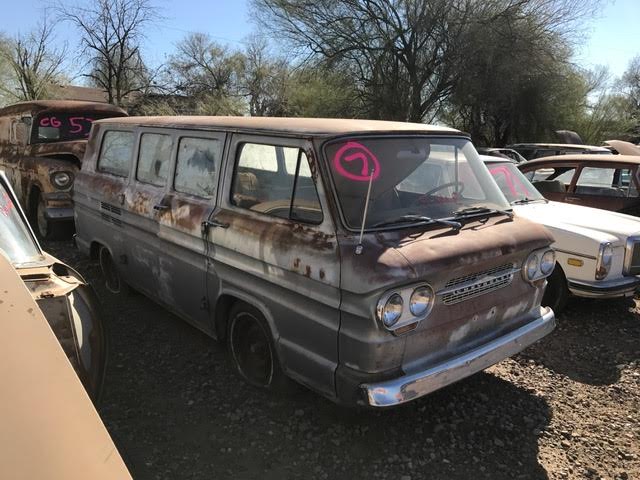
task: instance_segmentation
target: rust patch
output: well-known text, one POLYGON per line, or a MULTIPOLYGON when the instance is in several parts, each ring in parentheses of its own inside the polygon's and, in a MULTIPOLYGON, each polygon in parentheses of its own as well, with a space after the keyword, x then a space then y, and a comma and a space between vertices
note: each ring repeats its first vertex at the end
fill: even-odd
POLYGON ((295 269, 298 269, 300 265, 300 258, 296 258, 294 261, 294 265, 293 265, 295 269))
POLYGON ((307 277, 311 277, 311 266, 307 265, 305 269, 305 271, 304 275, 307 277))
POLYGON ((322 280, 324 280, 325 276, 325 271, 321 268, 319 271, 319 278, 322 280))

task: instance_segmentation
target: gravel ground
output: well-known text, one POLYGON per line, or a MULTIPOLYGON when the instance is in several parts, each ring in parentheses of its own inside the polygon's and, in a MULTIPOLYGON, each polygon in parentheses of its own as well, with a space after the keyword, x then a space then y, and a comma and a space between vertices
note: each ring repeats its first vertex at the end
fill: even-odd
POLYGON ((70 242, 48 242, 44 248, 79 270, 96 288, 110 332, 110 357, 103 398, 98 410, 135 479, 331 479, 392 478, 401 480, 432 479, 535 479, 554 478, 631 479, 640 477, 640 320, 630 300, 598 301, 572 300, 554 333, 513 359, 506 360, 484 372, 400 408, 384 411, 350 410, 342 408, 300 387, 285 396, 270 395, 246 385, 230 371, 224 348, 141 295, 117 297, 104 290, 98 266, 76 252, 70 242))

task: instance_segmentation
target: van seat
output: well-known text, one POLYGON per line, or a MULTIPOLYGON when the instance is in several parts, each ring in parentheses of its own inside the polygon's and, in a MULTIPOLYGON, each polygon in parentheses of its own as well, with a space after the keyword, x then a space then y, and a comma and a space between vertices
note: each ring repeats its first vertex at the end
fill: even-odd
POLYGON ((257 196, 259 188, 259 183, 256 175, 251 172, 237 172, 236 177, 236 184, 234 191, 233 199, 235 204, 244 208, 249 208, 258 203, 259 202, 257 196))

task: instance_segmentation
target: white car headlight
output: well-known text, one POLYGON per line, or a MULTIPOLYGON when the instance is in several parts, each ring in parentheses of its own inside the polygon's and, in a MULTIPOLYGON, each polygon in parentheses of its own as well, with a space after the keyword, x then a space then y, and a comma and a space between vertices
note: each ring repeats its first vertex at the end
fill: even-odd
POLYGON ((401 317, 403 309, 403 299, 399 294, 395 293, 389 297, 389 298, 381 308, 379 307, 378 315, 385 327, 389 328, 395 325, 401 317))
POLYGON ((609 273, 611 268, 613 257, 613 249, 610 243, 606 242, 601 244, 599 250, 596 263, 596 269, 595 276, 596 280, 601 280, 605 278, 609 273))
POLYGON ((415 289, 412 294, 410 300, 410 313, 416 317, 420 317, 426 314, 432 308, 434 301, 434 293, 431 287, 427 286, 422 286, 415 289))
POLYGON ((545 275, 550 275, 554 269, 556 260, 555 251, 551 250, 545 252, 541 259, 540 266, 540 271, 545 275))

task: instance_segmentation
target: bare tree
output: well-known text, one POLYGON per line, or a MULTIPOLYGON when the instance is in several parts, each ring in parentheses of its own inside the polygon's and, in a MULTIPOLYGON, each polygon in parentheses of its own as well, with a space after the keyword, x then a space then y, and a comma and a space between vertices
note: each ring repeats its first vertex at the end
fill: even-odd
POLYGON ((234 52, 212 40, 209 35, 201 33, 191 33, 178 43, 176 52, 169 57, 165 76, 167 80, 168 90, 177 95, 182 95, 192 103, 191 110, 197 113, 208 114, 240 114, 242 110, 242 94, 240 87, 239 78, 244 67, 244 57, 238 52, 234 52))
POLYGON ((62 65, 66 52, 66 47, 57 49, 51 47, 53 38, 53 24, 44 19, 34 30, 25 35, 18 34, 14 38, 6 39, 0 43, 0 55, 8 67, 5 81, 0 83, 0 89, 10 100, 33 100, 45 98, 51 94, 52 88, 62 77, 62 65))
POLYGON ((142 60, 140 45, 144 37, 144 29, 159 17, 151 0, 96 0, 88 3, 89 6, 60 4, 57 9, 62 20, 71 22, 79 31, 81 38, 81 52, 88 58, 89 71, 83 75, 90 79, 92 83, 106 92, 109 102, 120 106, 129 94, 143 90, 148 86, 149 77, 148 72, 142 60))
MULTIPOLYGON (((578 31, 578 21, 590 13, 599 0, 315 0, 252 0, 258 19, 264 27, 285 37, 298 52, 322 59, 333 68, 349 74, 353 78, 368 115, 381 118, 415 121, 431 120, 445 100, 451 95, 465 69, 466 62, 476 54, 473 41, 475 31, 479 28, 490 29, 495 19, 505 16, 531 22, 538 35, 572 35, 578 31)), ((555 51, 551 50, 545 54, 554 55, 555 51)))

